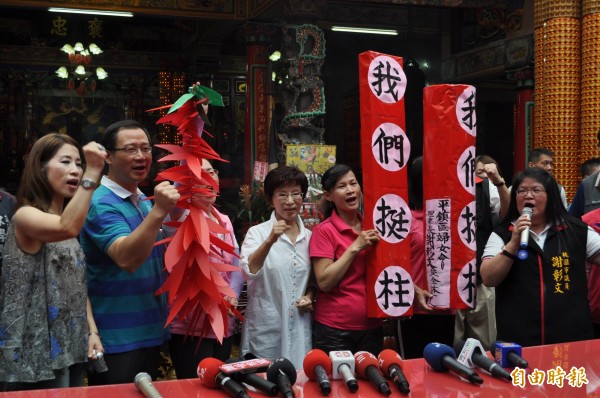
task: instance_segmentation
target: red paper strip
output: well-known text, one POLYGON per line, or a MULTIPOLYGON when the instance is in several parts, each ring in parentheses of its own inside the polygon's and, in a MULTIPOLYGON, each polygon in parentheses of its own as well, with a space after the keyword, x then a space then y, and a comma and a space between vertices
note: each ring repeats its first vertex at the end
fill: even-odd
POLYGON ((443 308, 462 309, 475 306, 476 279, 475 254, 475 188, 474 169, 476 128, 475 111, 475 88, 467 85, 435 85, 424 88, 424 160, 423 165, 424 185, 425 232, 427 271, 429 290, 433 295, 431 304, 443 308))
POLYGON ((410 263, 410 242, 405 239, 410 231, 412 218, 408 203, 407 174, 406 165, 410 155, 410 143, 405 131, 404 95, 406 84, 402 58, 369 51, 359 55, 359 78, 361 121, 361 145, 364 205, 365 212, 363 229, 377 228, 381 239, 372 251, 368 253, 367 286, 368 317, 379 317, 411 315, 414 292, 410 263))

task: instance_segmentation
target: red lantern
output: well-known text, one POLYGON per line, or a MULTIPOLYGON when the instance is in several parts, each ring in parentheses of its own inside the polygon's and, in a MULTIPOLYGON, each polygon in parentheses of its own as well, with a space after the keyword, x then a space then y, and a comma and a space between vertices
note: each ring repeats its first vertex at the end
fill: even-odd
POLYGON ((75 58, 75 62, 77 65, 81 65, 83 62, 83 57, 84 59, 83 55, 79 54, 76 54, 75 58))
POLYGON ((75 53, 70 53, 69 55, 68 53, 68 58, 71 63, 75 63, 75 57, 76 57, 75 53))
POLYGON ((83 64, 86 65, 86 66, 90 64, 92 59, 91 55, 85 55, 83 58, 83 64))
POLYGON ((75 88, 75 83, 73 79, 69 79, 68 83, 67 84, 67 88, 70 90, 74 90, 75 88))
POLYGON ((95 80, 91 80, 90 84, 90 88, 92 92, 95 92, 97 87, 97 84, 95 80))

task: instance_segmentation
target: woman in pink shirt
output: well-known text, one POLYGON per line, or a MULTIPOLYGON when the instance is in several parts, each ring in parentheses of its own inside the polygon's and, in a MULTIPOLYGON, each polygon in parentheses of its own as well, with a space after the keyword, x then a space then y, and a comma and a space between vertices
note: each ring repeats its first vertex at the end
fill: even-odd
POLYGON ((355 352, 364 350, 377 355, 382 349, 383 343, 382 320, 367 317, 366 292, 366 259, 371 249, 380 239, 375 229, 363 230, 362 217, 359 211, 362 195, 361 188, 353 172, 348 166, 339 164, 327 170, 321 178, 322 187, 327 205, 325 212, 326 219, 314 228, 310 244, 310 254, 314 273, 320 290, 314 313, 313 347, 327 351, 348 350, 355 352))

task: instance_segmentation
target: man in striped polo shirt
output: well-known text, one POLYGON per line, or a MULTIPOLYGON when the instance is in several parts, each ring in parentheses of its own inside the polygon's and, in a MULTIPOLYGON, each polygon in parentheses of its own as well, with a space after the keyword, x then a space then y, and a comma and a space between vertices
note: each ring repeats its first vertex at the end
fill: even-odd
MULTIPOLYGON (((94 193, 85 225, 80 236, 87 261, 88 293, 105 352, 107 372, 89 374, 88 381, 90 385, 131 383, 139 372, 148 372, 155 380, 159 364, 161 345, 170 338, 169 329, 165 325, 167 317, 166 296, 154 294, 160 288, 166 277, 163 264, 164 250, 162 246, 154 246, 155 242, 162 239, 161 228, 164 218, 174 207, 179 197, 176 188, 167 182, 159 183, 154 190, 154 207, 139 190, 138 184, 146 179, 152 163, 152 149, 148 132, 145 127, 133 120, 125 120, 113 124, 106 129, 102 141, 108 153, 108 174, 102 178, 101 183, 94 193)), ((88 182, 89 189, 95 189, 95 182, 88 182)))

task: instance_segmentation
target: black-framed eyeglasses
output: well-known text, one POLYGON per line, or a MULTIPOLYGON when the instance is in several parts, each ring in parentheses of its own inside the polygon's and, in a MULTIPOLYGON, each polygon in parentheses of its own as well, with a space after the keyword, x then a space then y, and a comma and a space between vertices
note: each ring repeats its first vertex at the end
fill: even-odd
POLYGON ((535 187, 531 189, 529 189, 521 188, 517 189, 516 194, 519 196, 525 196, 529 193, 530 193, 534 196, 536 196, 540 195, 545 192, 546 192, 544 188, 539 187, 535 187))
POLYGON ((121 151, 125 152, 128 156, 135 156, 140 150, 143 155, 147 155, 152 153, 152 147, 150 146, 144 146, 140 147, 132 146, 126 146, 124 147, 111 149, 114 151, 121 151))

